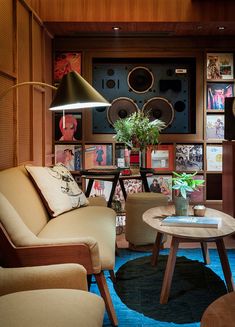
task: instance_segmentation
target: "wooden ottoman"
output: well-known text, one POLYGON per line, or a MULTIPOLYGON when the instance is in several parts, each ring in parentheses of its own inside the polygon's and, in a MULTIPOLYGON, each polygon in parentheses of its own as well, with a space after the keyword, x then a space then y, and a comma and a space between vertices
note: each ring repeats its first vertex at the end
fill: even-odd
POLYGON ((126 223, 125 236, 127 241, 129 242, 130 246, 133 245, 137 246, 142 245, 154 244, 156 237, 156 230, 151 227, 144 222, 142 218, 143 213, 147 210, 153 207, 162 206, 168 205, 168 200, 167 196, 160 193, 146 192, 139 192, 141 193, 128 194, 125 206, 126 212, 126 223))

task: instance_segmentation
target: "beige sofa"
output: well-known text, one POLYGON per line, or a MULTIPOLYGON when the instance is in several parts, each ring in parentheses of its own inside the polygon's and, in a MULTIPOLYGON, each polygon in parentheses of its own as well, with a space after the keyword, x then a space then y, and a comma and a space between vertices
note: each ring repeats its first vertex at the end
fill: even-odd
POLYGON ((78 264, 61 264, 59 265, 53 265, 36 267, 4 268, 0 267, 0 326, 10 327, 27 326, 34 327, 38 326, 49 327, 53 326, 62 327, 67 326, 71 327, 75 326, 86 327, 101 327, 103 324, 104 310, 105 308, 103 299, 97 295, 87 292, 87 276, 85 268, 78 264))
POLYGON ((101 294, 105 302, 107 312, 111 322, 116 327, 118 323, 103 271, 106 270, 113 272, 115 261, 116 217, 115 211, 105 206, 102 206, 100 202, 96 205, 97 199, 91 200, 88 206, 79 208, 62 214, 51 220, 38 192, 31 181, 25 168, 21 166, 4 170, 0 172, 0 248, 4 250, 0 252, 1 265, 7 267, 33 266, 63 263, 79 263, 85 267, 88 275, 94 274, 97 283, 101 294))

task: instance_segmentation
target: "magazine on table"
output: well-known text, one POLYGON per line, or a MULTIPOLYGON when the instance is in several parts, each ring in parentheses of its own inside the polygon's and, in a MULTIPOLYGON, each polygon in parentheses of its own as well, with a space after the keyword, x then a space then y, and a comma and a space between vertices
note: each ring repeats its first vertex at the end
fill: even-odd
POLYGON ((217 228, 221 226, 221 218, 219 217, 205 217, 187 216, 169 216, 165 218, 161 221, 161 226, 169 226, 188 227, 202 227, 217 228))

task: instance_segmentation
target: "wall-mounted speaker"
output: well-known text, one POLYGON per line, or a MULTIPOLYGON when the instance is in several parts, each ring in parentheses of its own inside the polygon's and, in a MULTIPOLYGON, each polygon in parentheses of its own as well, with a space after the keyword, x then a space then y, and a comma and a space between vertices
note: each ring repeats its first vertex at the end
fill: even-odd
POLYGON ((161 133, 195 133, 196 128, 195 124, 196 118, 196 89, 195 85, 196 77, 196 64, 194 58, 112 58, 93 58, 93 86, 99 92, 113 105, 108 108, 93 108, 92 120, 93 133, 115 133, 113 126, 114 121, 119 118, 123 118, 128 114, 130 109, 146 110, 150 111, 152 118, 161 116, 165 121, 167 128, 161 133))
POLYGON ((150 69, 146 67, 137 66, 132 69, 128 74, 127 78, 127 82, 130 89, 131 90, 137 93, 145 93, 149 91, 152 87, 154 82, 154 77, 150 69))
POLYGON ((138 107, 133 100, 125 97, 121 97, 112 101, 112 103, 110 107, 108 107, 107 112, 107 118, 110 124, 113 125, 118 119, 122 119, 127 117, 133 113, 138 111, 138 107))
POLYGON ((235 140, 235 97, 226 97, 225 100, 225 109, 224 116, 225 114, 224 121, 224 138, 227 140, 232 141, 230 140, 235 140))
POLYGON ((170 124, 171 124, 174 118, 174 109, 171 103, 167 100, 163 98, 159 97, 154 97, 146 102, 143 107, 143 112, 149 117, 150 121, 152 121, 156 119, 160 119, 161 120, 165 123, 167 128, 170 124))

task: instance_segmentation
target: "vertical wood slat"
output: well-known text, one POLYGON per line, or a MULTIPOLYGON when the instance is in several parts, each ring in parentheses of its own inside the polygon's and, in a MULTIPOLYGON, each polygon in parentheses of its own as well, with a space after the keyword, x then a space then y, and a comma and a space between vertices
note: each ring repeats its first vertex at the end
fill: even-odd
POLYGON ((1 0, 0 21, 0 50, 1 48, 0 55, 0 70, 6 71, 6 72, 10 73, 14 72, 14 60, 13 56, 14 52, 13 50, 14 36, 13 29, 14 31, 14 25, 13 6, 13 2, 8 0, 1 0))
MULTIPOLYGON (((1 125, 0 132, 0 144, 1 142, 0 151, 0 169, 5 169, 14 166, 14 159, 15 145, 14 132, 15 134, 14 125, 14 120, 13 101, 14 93, 9 91, 0 101, 0 127, 1 125)), ((5 77, 0 74, 0 90, 6 90, 13 85, 13 81, 9 78, 5 77)))
MULTIPOLYGON (((18 95, 18 165, 32 160, 31 147, 32 137, 32 133, 30 121, 31 117, 30 110, 30 86, 24 86, 17 89, 18 95)), ((19 1, 17 4, 17 40, 18 46, 17 51, 18 57, 17 56, 18 65, 18 82, 30 81, 30 21, 28 12, 22 4, 19 1)))

